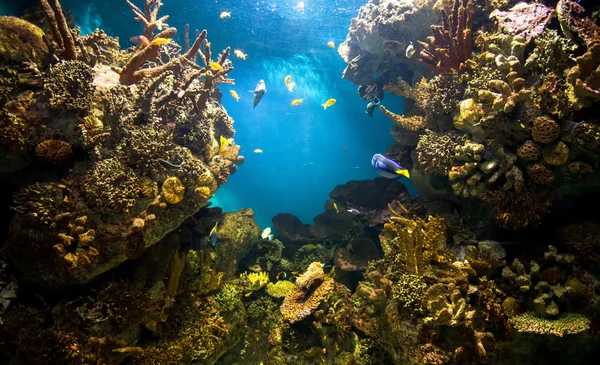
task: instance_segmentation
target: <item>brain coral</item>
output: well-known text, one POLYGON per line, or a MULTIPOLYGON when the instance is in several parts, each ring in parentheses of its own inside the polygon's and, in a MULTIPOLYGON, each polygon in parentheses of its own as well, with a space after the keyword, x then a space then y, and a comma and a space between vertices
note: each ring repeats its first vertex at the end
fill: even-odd
POLYGON ((182 201, 184 196, 185 191, 185 187, 179 178, 175 177, 169 177, 163 183, 161 192, 168 204, 176 204, 182 201))

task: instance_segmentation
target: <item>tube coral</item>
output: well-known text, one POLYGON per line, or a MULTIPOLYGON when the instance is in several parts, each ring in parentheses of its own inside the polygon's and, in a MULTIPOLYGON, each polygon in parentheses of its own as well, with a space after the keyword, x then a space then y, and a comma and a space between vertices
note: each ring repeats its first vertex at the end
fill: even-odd
POLYGON ((442 25, 432 25, 431 29, 434 36, 428 37, 428 42, 418 41, 423 48, 419 53, 421 63, 428 67, 439 72, 446 72, 452 70, 460 70, 464 68, 464 62, 471 58, 472 50, 472 41, 471 30, 473 22, 473 13, 472 0, 455 0, 453 6, 452 13, 448 15, 445 9, 441 11, 442 20, 442 25))

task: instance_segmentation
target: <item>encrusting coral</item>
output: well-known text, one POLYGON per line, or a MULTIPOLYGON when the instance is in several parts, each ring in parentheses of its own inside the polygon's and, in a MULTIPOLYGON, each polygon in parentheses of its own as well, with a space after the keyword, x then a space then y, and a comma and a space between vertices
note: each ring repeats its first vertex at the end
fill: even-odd
POLYGON ((306 271, 296 279, 296 286, 287 293, 281 306, 280 311, 284 319, 292 323, 297 322, 309 316, 320 304, 334 287, 334 280, 323 272, 323 264, 315 262, 310 265, 306 271))

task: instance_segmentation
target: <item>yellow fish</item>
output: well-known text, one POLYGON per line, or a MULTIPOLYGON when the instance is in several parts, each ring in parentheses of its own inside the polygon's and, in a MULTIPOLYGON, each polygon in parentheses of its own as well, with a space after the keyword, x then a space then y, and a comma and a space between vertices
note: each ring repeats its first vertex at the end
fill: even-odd
POLYGON ((223 12, 220 14, 220 18, 222 19, 226 18, 230 18, 231 16, 231 12, 223 12))
POLYGON ((218 223, 218 221, 217 221, 212 229, 209 234, 210 237, 213 233, 217 231, 218 223))
POLYGON ((335 43, 332 41, 330 41, 326 44, 331 48, 335 48, 335 43))
POLYGON ((228 147, 229 139, 223 136, 220 136, 220 152, 222 153, 226 151, 228 147))
POLYGON ((251 291, 249 292, 245 294, 244 293, 244 297, 248 298, 249 297, 251 296, 253 292, 251 291))
POLYGON ((245 54, 240 50, 234 50, 234 54, 239 58, 240 58, 244 60, 246 60, 247 54, 245 54))
POLYGON ((287 87, 290 92, 293 92, 293 90, 296 85, 296 83, 292 82, 291 82, 287 84, 287 87))
POLYGON ((292 101, 291 106, 296 106, 302 103, 303 101, 303 99, 296 99, 292 101))
POLYGON ((260 149, 256 149, 252 152, 259 154, 262 154, 263 152, 264 151, 260 149))
POLYGON ((211 69, 215 71, 219 71, 223 70, 223 67, 218 63, 214 61, 213 60, 210 64, 211 69))
POLYGON ((339 214, 339 210, 336 203, 334 201, 333 206, 335 210, 337 214, 338 212, 339 214))
POLYGON ((287 75, 284 80, 285 85, 286 84, 290 82, 291 80, 291 75, 287 75))
POLYGON ((238 103, 240 98, 236 91, 232 90, 230 90, 230 93, 233 98, 234 98, 238 103))
POLYGON ((151 41, 151 45, 158 46, 160 46, 169 43, 171 40, 168 38, 156 38, 151 41))
POLYGON ((324 107, 324 110, 326 110, 328 106, 329 107, 336 103, 336 99, 330 98, 332 99, 327 100, 324 104, 320 104, 324 107))

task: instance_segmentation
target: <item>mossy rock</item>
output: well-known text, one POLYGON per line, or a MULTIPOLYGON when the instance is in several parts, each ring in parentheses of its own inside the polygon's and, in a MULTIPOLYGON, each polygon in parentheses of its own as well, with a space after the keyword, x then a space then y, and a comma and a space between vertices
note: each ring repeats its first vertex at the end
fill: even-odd
POLYGON ((26 61, 32 61, 41 65, 48 55, 48 48, 43 39, 44 33, 42 29, 35 25, 19 18, 8 16, 0 16, 0 64, 17 64, 26 61))

